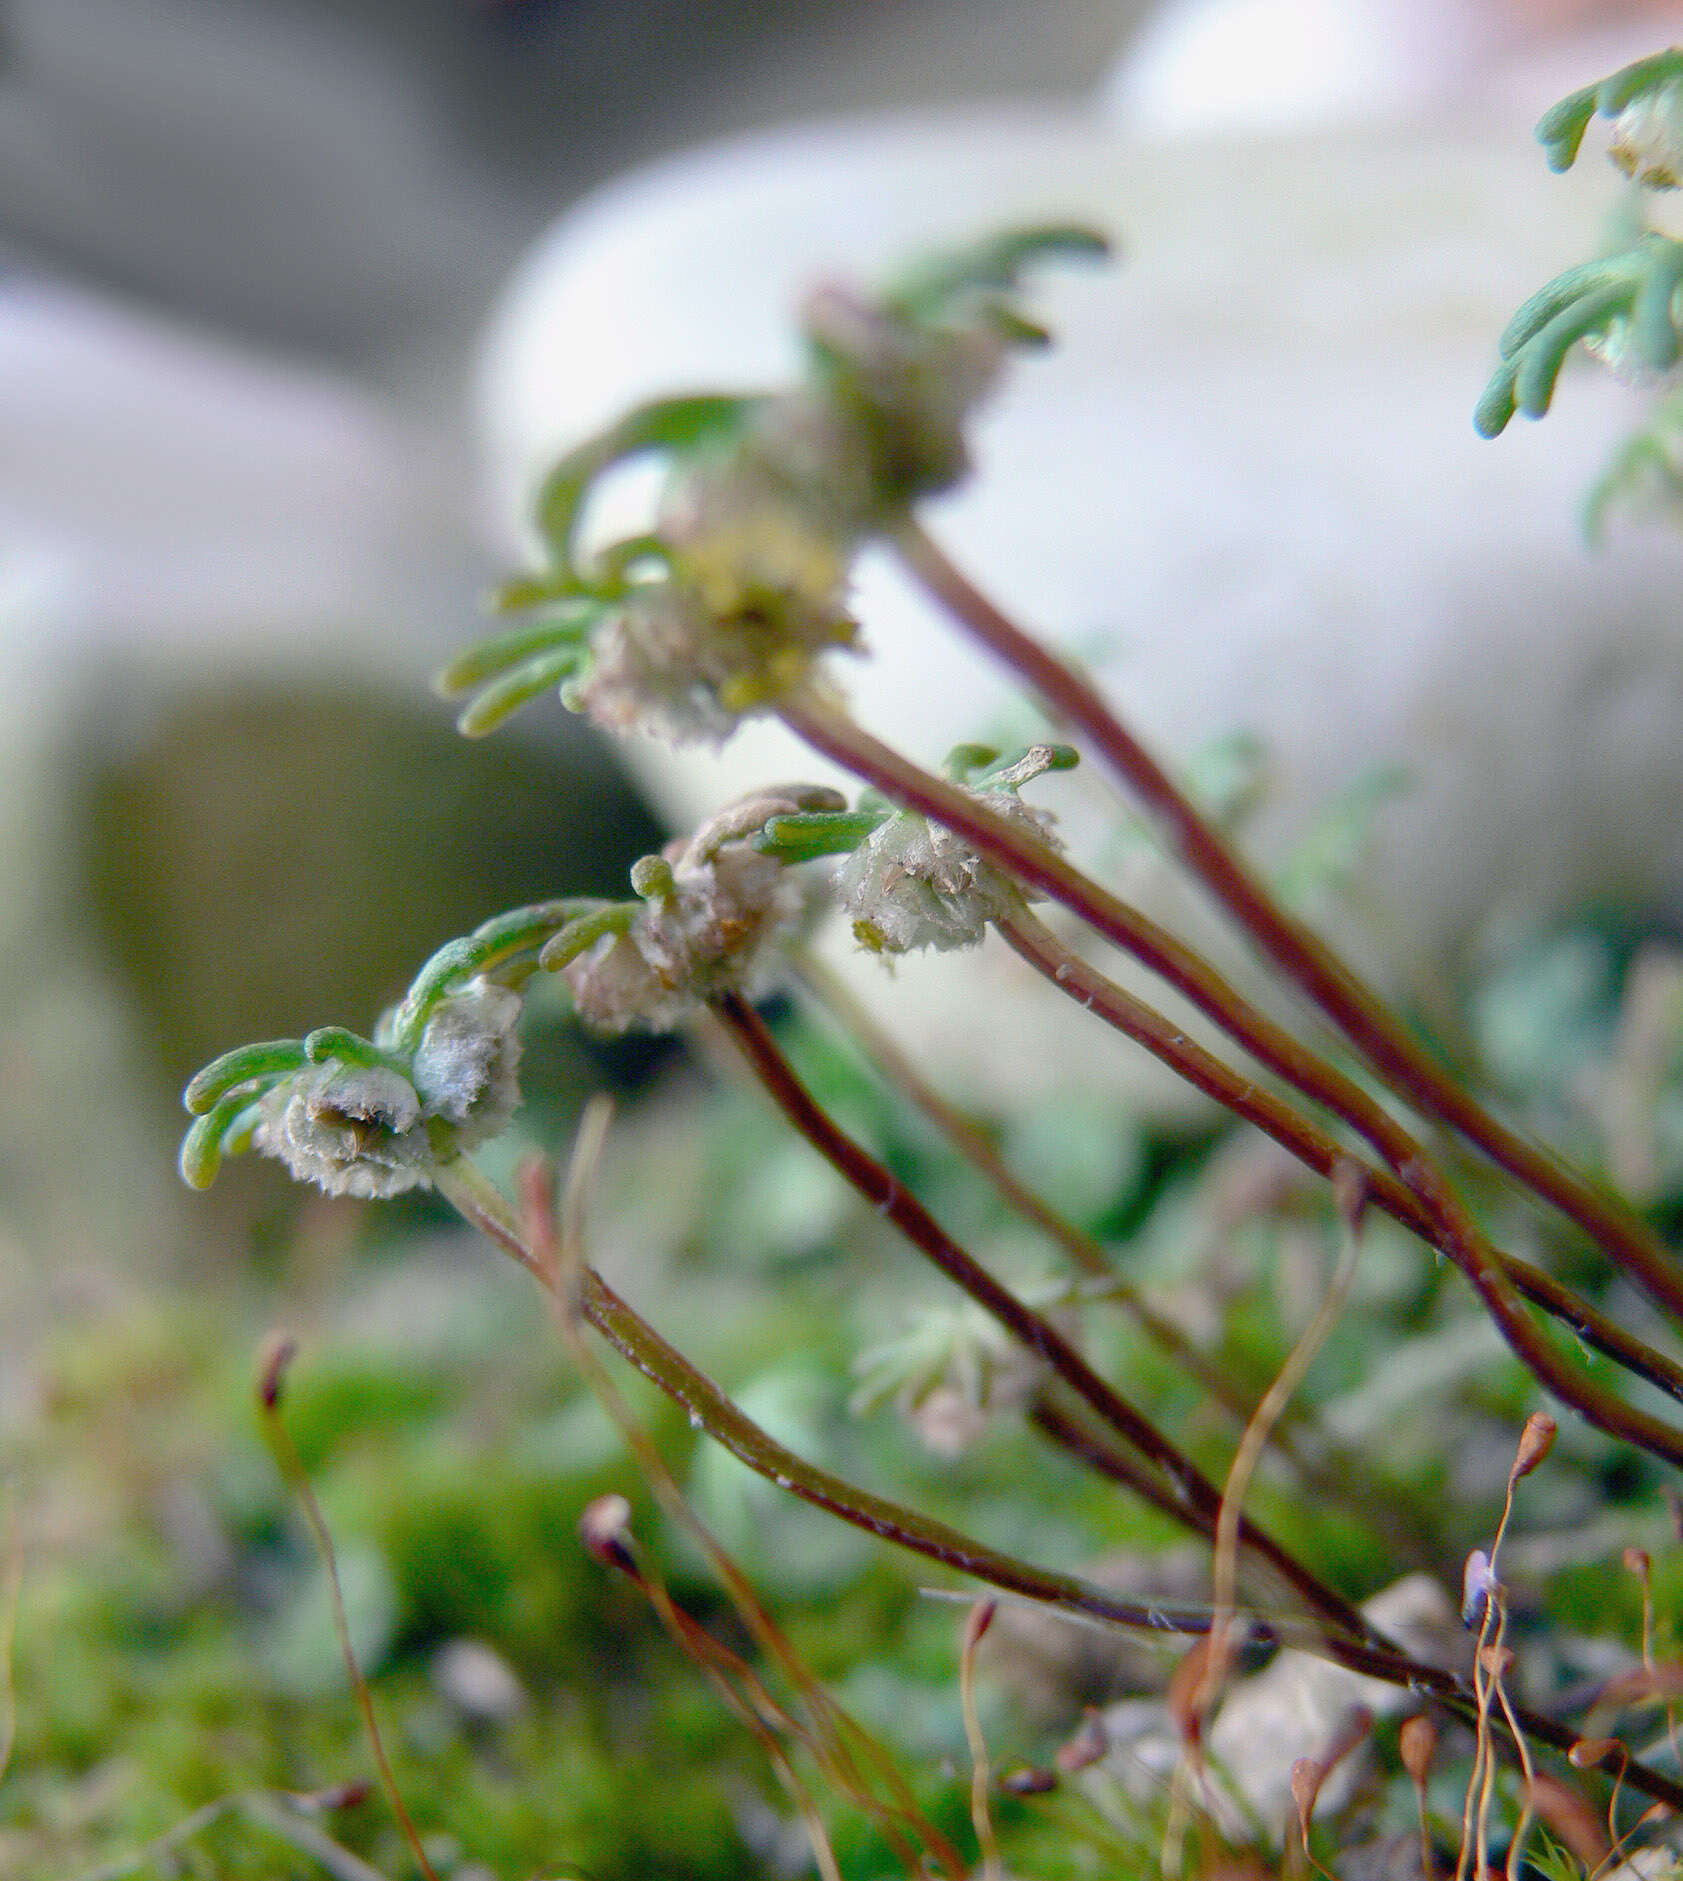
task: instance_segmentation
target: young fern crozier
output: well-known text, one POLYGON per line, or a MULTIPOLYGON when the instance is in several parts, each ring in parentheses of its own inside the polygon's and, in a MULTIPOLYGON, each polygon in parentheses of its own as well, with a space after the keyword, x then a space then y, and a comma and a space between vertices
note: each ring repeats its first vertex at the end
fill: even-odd
MULTIPOLYGON (((518 1017, 533 974, 558 975, 581 1022, 603 1032, 719 1026, 789 1123, 991 1322, 985 1341, 969 1330, 978 1397, 1221 1550, 1222 1631, 1243 1596, 1258 1633, 1439 1700, 1479 1729, 1481 1785, 1504 1733, 1531 1777, 1531 1743, 1571 1751, 1576 1733, 1472 1679, 1404 1653, 1340 1590, 1239 1504, 1286 1392, 1268 1393, 1230 1495, 1083 1352, 1079 1294, 1047 1309, 1009 1289, 806 1088, 754 1006, 831 907, 870 954, 963 953, 995 933, 1035 972, 1337 1188, 1390 1215, 1456 1267, 1531 1377, 1592 1425, 1671 1464, 1683 1464, 1683 1432, 1559 1346, 1535 1308, 1631 1374, 1683 1402, 1683 1369, 1549 1273, 1496 1247, 1450 1178, 1431 1131, 1441 1123, 1483 1154, 1516 1193, 1548 1204, 1583 1231, 1612 1269, 1683 1320, 1683 1272, 1645 1222, 1499 1120, 1277 899, 1087 682, 997 610, 925 534, 914 507, 969 474, 968 424, 1015 350, 1048 339, 1019 304, 1026 270, 1042 262, 1104 253, 1089 230, 1016 230, 910 269, 875 295, 826 285, 803 307, 804 372, 788 389, 688 395, 643 406, 560 460, 538 500, 547 564, 505 588, 498 605, 520 619, 451 662, 440 690, 466 699, 460 728, 480 736, 550 689, 605 728, 718 744, 751 715, 772 715, 867 786, 854 804, 822 785, 767 785, 634 867, 626 901, 554 899, 495 918, 439 951, 368 1038, 334 1027, 226 1053, 192 1080, 182 1174, 203 1188, 225 1156, 256 1149, 333 1193, 379 1198, 429 1184, 564 1302, 569 1339, 587 1324, 750 1467, 855 1526, 1028 1600, 1107 1623, 1196 1635, 1210 1610, 1113 1598, 1078 1578, 1025 1562, 808 1463, 763 1431, 581 1262, 562 1278, 544 1240, 475 1169, 470 1154, 504 1128, 518 1100, 518 1017), (1014 753, 961 745, 937 776, 883 745, 848 716, 828 655, 865 651, 847 594, 854 558, 871 541, 885 542, 963 630, 1006 665, 1140 803, 1169 850, 1397 1101, 1239 995, 1206 959, 1080 869, 1024 788, 1078 761, 1074 745, 1042 743, 1014 753), (1232 1065, 1102 973, 1033 911, 1049 900, 1179 991, 1242 1056, 1232 1065), (588 509, 602 477, 641 455, 662 459, 667 475, 645 530, 586 551, 588 509)), ((1683 245, 1647 235, 1626 254, 1561 277, 1516 317, 1478 421, 1487 432, 1546 407, 1564 353, 1580 338, 1666 368, 1677 358, 1683 245)), ((1552 118, 1552 152, 1568 162, 1596 110, 1617 117, 1614 154, 1648 187, 1677 181, 1669 150, 1683 55, 1666 55, 1580 96, 1552 118)), ((1086 1267, 1104 1262, 979 1154, 991 1179, 1086 1267)), ((1679 1784, 1627 1757, 1624 1781, 1678 1807, 1679 1784)), ((1183 1336, 1158 1327, 1163 1352, 1185 1358, 1183 1336)))
POLYGON ((1674 395, 1659 402, 1652 419, 1617 450, 1585 502, 1584 527, 1592 541, 1598 540, 1614 507, 1657 507, 1676 516, 1683 493, 1675 388, 1683 335, 1683 241, 1645 224, 1649 198, 1683 187, 1683 48, 1674 48, 1636 62, 1566 97, 1546 112, 1536 129, 1551 169, 1562 172, 1574 164, 1589 126, 1598 116, 1611 121, 1608 158, 1633 183, 1635 232, 1622 234, 1612 251, 1569 268, 1532 295, 1516 312, 1499 340, 1499 362, 1475 410, 1474 425, 1486 438, 1498 435, 1517 411, 1533 420, 1547 412, 1564 362, 1579 343, 1622 381, 1641 391, 1670 390, 1674 395))

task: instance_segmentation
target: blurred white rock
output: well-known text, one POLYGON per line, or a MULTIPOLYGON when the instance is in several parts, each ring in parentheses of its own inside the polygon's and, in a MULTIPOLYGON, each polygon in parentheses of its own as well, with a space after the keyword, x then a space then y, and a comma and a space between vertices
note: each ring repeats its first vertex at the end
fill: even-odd
POLYGON ((472 592, 458 476, 441 444, 343 375, 273 356, 61 285, 21 277, 0 284, 0 625, 9 646, 29 634, 31 683, 66 678, 84 661, 105 672, 127 660, 152 668, 299 670, 304 656, 364 674, 392 667, 377 627, 395 619, 414 626, 429 650, 460 629, 460 601, 472 592))
MULTIPOLYGON (((459 635, 475 566, 458 485, 441 451, 347 379, 250 350, 57 284, 15 277, 0 282, 0 637, 7 679, 0 691, 0 1042, 0 1162, 9 1178, 0 1208, 0 1246, 31 1250, 43 1282, 99 1249, 160 1255, 191 1244, 169 1152, 176 1118, 161 1105, 142 1022, 91 936, 86 884, 86 778, 175 693, 236 692, 242 678, 361 679, 411 663, 419 693, 431 658, 459 635), (393 654, 391 624, 414 634, 410 649, 393 654)), ((259 807, 264 841, 280 852, 295 839, 281 802, 259 807)), ((260 856, 227 860, 227 881, 251 883, 260 856)))
POLYGON ((1485 64, 1501 35, 1489 8, 1459 0, 1181 0, 1157 8, 1106 82, 1102 100, 1117 120, 1140 134, 1205 134, 1215 125, 1229 132, 1299 132, 1328 125, 1406 117, 1430 110, 1456 78, 1485 64))
MULTIPOLYGON (((1548 422, 1482 442, 1469 421, 1506 317, 1538 284, 1593 251, 1617 181, 1591 145, 1573 174, 1551 177, 1528 131, 1552 91, 1513 109, 1494 74, 1483 114, 1302 135, 1134 135, 1099 117, 982 110, 932 121, 835 124, 749 138, 644 169, 562 219, 517 272, 485 338, 480 386, 490 524, 512 549, 543 464, 631 401, 670 391, 775 382, 794 362, 789 307, 815 275, 873 276, 898 258, 1005 223, 1078 216, 1116 233, 1122 266, 1049 278, 1035 297, 1059 336, 1051 356, 1022 364, 979 428, 979 475, 925 519, 963 565, 1027 624, 1089 661, 1134 727, 1171 757, 1238 728, 1259 733, 1270 752, 1270 804, 1248 841, 1277 860, 1330 800, 1394 761, 1413 782, 1376 820, 1371 882, 1386 904, 1380 935, 1346 922, 1340 936, 1394 983, 1447 971, 1491 918, 1544 919, 1596 899, 1662 918, 1683 914, 1682 648, 1676 631, 1683 539, 1629 528, 1597 555, 1576 529, 1580 496, 1641 406, 1586 364, 1568 371, 1548 422)), ((1007 689, 881 558, 866 558, 856 593, 872 654, 843 673, 862 721, 924 761, 1014 718, 1007 689)), ((978 969, 902 970, 896 1015, 970 1077, 1056 1082, 1093 1054, 1001 994, 1018 970, 985 958, 978 969), (960 1002, 930 998, 935 980, 964 986, 960 1002)), ((821 769, 777 729, 756 725, 717 757, 636 740, 632 754, 675 818, 688 822, 747 783, 821 769)), ((1091 854, 1091 778, 1060 802, 1091 854)))
POLYGON ((1135 134, 1203 135, 1211 131, 1289 133, 1390 122, 1419 123, 1496 105, 1529 122, 1553 99, 1664 45, 1683 28, 1677 0, 1165 0, 1148 17, 1100 88, 1101 107, 1135 134))
MULTIPOLYGON (((1232 1682, 1207 1732, 1207 1749, 1218 1778, 1201 1786, 1200 1801, 1223 1831, 1240 1840, 1255 1821, 1283 1826, 1294 1820, 1290 1770, 1300 1758, 1324 1757, 1362 1710, 1373 1720, 1398 1716, 1415 1702, 1406 1689, 1360 1676, 1309 1653, 1287 1648, 1261 1671, 1232 1682)), ((1464 1672, 1469 1649, 1448 1594, 1431 1576, 1416 1572, 1383 1588, 1362 1605, 1362 1613, 1385 1637, 1424 1663, 1464 1672)), ((1108 1708, 1103 1717, 1111 1748, 1103 1768, 1132 1800, 1144 1802, 1161 1793, 1185 1755, 1166 1703, 1135 1697, 1108 1708)), ((1359 1732, 1357 1754, 1340 1764, 1317 1794, 1316 1807, 1331 1816, 1346 1804, 1368 1758, 1359 1732)))

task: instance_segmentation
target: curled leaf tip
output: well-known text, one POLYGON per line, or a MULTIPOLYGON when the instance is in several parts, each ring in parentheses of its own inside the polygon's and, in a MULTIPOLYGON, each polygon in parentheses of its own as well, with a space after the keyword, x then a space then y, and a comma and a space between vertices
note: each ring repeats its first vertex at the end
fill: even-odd
POLYGON ((220 1130, 212 1127, 213 1119, 207 1115, 197 1119, 185 1134, 179 1154, 178 1165, 182 1179, 188 1187, 200 1191, 210 1188, 220 1165, 220 1130))
POLYGON ((758 853, 775 857, 787 863, 799 863, 851 852, 890 814, 885 807, 855 811, 807 812, 772 817, 751 843, 758 853))
POLYGON ((1548 110, 1536 126, 1535 137, 1544 147, 1549 168, 1557 172, 1565 172, 1574 163, 1589 123, 1597 108, 1597 87, 1592 85, 1570 94, 1548 110))
POLYGON ((1514 389, 1515 373, 1510 362, 1504 360, 1492 376, 1474 409, 1473 422, 1475 430, 1484 439, 1493 439, 1502 433, 1515 414, 1517 408, 1514 389))
POLYGON ((296 1068, 304 1062, 303 1048, 298 1041, 289 1039, 259 1042, 235 1048, 220 1055, 194 1075, 183 1092, 183 1105, 191 1115, 199 1116, 210 1112, 226 1092, 259 1077, 296 1068))
POLYGON ((389 1055, 367 1039, 345 1028, 337 1026, 326 1026, 313 1030, 303 1041, 304 1056, 311 1065, 323 1065, 333 1061, 378 1070, 389 1068, 389 1055))

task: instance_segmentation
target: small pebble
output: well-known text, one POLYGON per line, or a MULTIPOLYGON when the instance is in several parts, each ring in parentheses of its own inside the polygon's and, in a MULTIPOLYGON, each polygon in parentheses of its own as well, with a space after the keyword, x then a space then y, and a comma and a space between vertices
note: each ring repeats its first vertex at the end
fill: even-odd
POLYGON ((500 1725, 523 1711, 528 1700, 521 1683, 506 1662, 485 1642, 463 1637, 447 1642, 434 1656, 431 1671, 435 1690, 470 1722, 500 1725))

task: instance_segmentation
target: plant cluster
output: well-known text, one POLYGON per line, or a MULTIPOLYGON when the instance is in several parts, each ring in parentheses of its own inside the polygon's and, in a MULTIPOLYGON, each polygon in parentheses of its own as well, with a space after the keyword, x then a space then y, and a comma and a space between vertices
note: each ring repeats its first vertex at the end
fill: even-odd
POLYGON ((1615 507, 1675 513, 1683 496, 1679 452, 1683 415, 1673 388, 1683 332, 1683 240, 1649 225, 1652 199, 1683 187, 1683 51, 1676 48, 1640 60, 1568 96, 1546 113, 1536 129, 1552 170, 1571 168, 1594 119, 1610 119, 1609 158, 1630 181, 1632 199, 1617 217, 1605 252, 1562 273, 1531 296, 1514 314, 1499 341, 1500 361, 1476 408, 1475 425, 1484 437, 1498 436, 1517 411, 1534 420, 1547 413, 1566 358, 1579 343, 1627 385, 1661 393, 1648 422, 1618 451, 1590 493, 1585 512, 1586 531, 1597 538, 1615 507))
MULTIPOLYGON (((1602 1727, 1628 1705, 1669 1695, 1675 1669, 1650 1663, 1648 1683, 1564 1709, 1517 1692, 1497 1555, 1516 1486, 1544 1462, 1555 1426, 1539 1413, 1524 1425, 1495 1541, 1469 1560, 1470 1665, 1411 1649, 1245 1503, 1265 1451, 1316 1481, 1289 1410, 1294 1387, 1334 1325, 1377 1215, 1455 1271, 1536 1389, 1636 1458, 1683 1464, 1683 1366, 1601 1303, 1611 1277, 1663 1320, 1683 1318, 1683 1267, 1648 1220, 1518 1131, 1294 916, 1090 683, 1009 619, 951 562, 916 518, 917 504, 969 474, 966 426, 1013 351, 1047 343, 1021 302, 1029 268, 1104 253, 1088 229, 1015 230, 910 269, 872 294, 826 287, 802 308, 805 369, 786 390, 688 395, 643 406, 562 458, 537 503, 546 560, 498 596, 514 624, 459 656, 439 680, 477 736, 549 690, 608 730, 719 743, 750 715, 772 715, 863 785, 855 802, 815 784, 767 785, 635 867, 624 902, 548 901, 498 917, 438 952, 368 1038, 335 1027, 226 1053, 191 1082, 183 1176, 203 1187, 224 1157, 255 1148, 331 1192, 379 1197, 430 1184, 550 1295, 567 1348, 632 1444, 649 1485, 713 1566, 759 1659, 730 1648, 673 1602, 616 1501, 593 1504, 583 1531, 591 1556, 629 1578, 764 1750, 827 1876, 841 1872, 807 1785, 813 1771, 869 1814, 910 1875, 969 1867, 871 1743, 813 1682, 731 1561, 690 1514, 586 1337, 598 1335, 749 1469, 829 1515, 1044 1614, 1190 1642, 1166 1696, 1178 1757, 1162 1841, 1165 1862, 1245 1874, 1319 1862, 1315 1811, 1370 1719, 1291 1767, 1294 1825, 1222 1821, 1209 1750, 1244 1651, 1314 1654, 1398 1699, 1391 1753, 1420 1790, 1420 1872, 1489 1873, 1500 1802, 1509 1877, 1545 1855, 1536 1822, 1602 1873, 1683 1800, 1683 1771, 1602 1727), (940 1440, 956 1451, 988 1416, 1015 1418, 1055 1451, 1197 1539, 1212 1562, 1207 1599, 1138 1598, 1005 1549, 816 1464, 755 1419, 613 1290, 586 1258, 582 1191, 604 1123, 593 1113, 558 1222, 547 1169, 528 1167, 511 1199, 471 1159, 515 1107, 520 1001, 538 975, 559 976, 582 1022, 607 1031, 703 1026, 733 1050, 795 1133, 964 1296, 964 1308, 871 1363, 870 1395, 947 1411, 940 1440), (961 952, 995 936, 1035 973, 1265 1137, 1318 1182, 1345 1253, 1322 1308, 1261 1398, 1115 1273, 1110 1256, 1022 1181, 824 981, 803 940, 833 906, 870 953, 961 952), (887 747, 850 718, 830 656, 863 649, 848 603, 848 571, 866 544, 886 545, 962 630, 1009 670, 1075 741, 1008 753, 963 745, 938 773, 887 747), (786 979, 818 992, 998 1194, 1051 1238, 1077 1271, 1056 1295, 1009 1285, 822 1101, 754 1001, 786 979), (1317 1016, 1314 1034, 1281 1025, 1192 948, 1082 869, 1025 791, 1079 755, 1104 768, 1261 959, 1317 1016), (1141 1337, 1238 1426, 1225 1468, 1207 1470, 1089 1350, 1088 1319, 1100 1300, 1133 1314, 1141 1337), (642 530, 606 543, 592 536, 592 498, 616 466, 649 456, 667 473, 642 530), (1075 934, 1116 947, 1190 1003, 1220 1045, 1203 1043, 1095 965, 1075 934), (1497 1244, 1506 1195, 1551 1211, 1575 1240, 1568 1275, 1497 1244), (1465 1726, 1474 1746, 1458 1824, 1430 1796, 1438 1729, 1465 1726), (1611 1800, 1584 1787, 1594 1769, 1617 1773, 1611 1800)), ((1560 277, 1516 315, 1478 419, 1486 433, 1546 408, 1564 353, 1579 339, 1648 370, 1676 361, 1683 244, 1648 233, 1620 254, 1560 277)), ((1575 96, 1544 120, 1552 161, 1568 163, 1595 112, 1615 117, 1614 154, 1645 188, 1675 186, 1683 55, 1669 53, 1575 96)), ((1002 1873, 993 1809, 1057 1793, 1083 1759, 994 1777, 974 1704, 973 1659, 996 1609, 984 1604, 965 1627, 959 1665, 981 1867, 1002 1873)))

